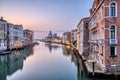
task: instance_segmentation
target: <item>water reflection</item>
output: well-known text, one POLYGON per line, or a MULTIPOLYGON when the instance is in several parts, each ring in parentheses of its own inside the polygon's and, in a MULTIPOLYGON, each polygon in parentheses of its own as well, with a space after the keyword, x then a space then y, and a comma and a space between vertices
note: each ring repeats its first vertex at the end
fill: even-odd
POLYGON ((13 51, 12 53, 8 55, 0 56, 0 80, 7 80, 7 76, 10 76, 18 70, 22 70, 23 68, 23 63, 24 59, 27 59, 25 58, 33 54, 33 48, 31 47, 27 47, 29 48, 26 48, 22 50, 17 51, 13 51))
MULTIPOLYGON (((86 72, 84 68, 83 62, 81 60, 78 55, 79 54, 74 52, 76 51, 72 48, 68 48, 65 46, 63 46, 55 44, 48 44, 40 43, 39 46, 35 46, 33 52, 33 48, 27 48, 23 50, 13 52, 9 55, 0 56, 0 80, 35 80, 93 80, 90 78, 88 78, 85 72, 86 72), (50 52, 52 53, 56 53, 54 54, 50 54, 50 52), (27 59, 26 60, 26 61, 23 60, 27 59), (50 51, 47 50, 49 49, 50 51), (33 54, 34 52, 34 56, 33 54), (24 63, 24 67, 23 65, 24 63), (31 55, 33 56, 30 56, 31 55)), ((111 80, 110 78, 108 79, 104 79, 100 78, 102 79, 94 79, 97 80, 111 80)))
POLYGON ((48 48, 51 54, 53 48, 55 50, 61 47, 57 44, 51 43, 45 43, 45 47, 49 47, 48 48))
MULTIPOLYGON (((91 75, 91 77, 88 77, 85 70, 85 66, 83 64, 82 58, 81 60, 79 56, 78 58, 78 53, 76 53, 76 50, 71 48, 68 48, 64 46, 62 47, 63 53, 66 57, 67 55, 67 59, 72 62, 77 66, 77 80, 93 80, 93 79, 91 75)), ((120 76, 117 76, 117 79, 116 78, 116 76, 114 75, 110 75, 109 77, 104 75, 104 77, 102 74, 102 76, 98 74, 99 75, 95 75, 95 79, 94 80, 116 80, 120 80, 120 76)))
POLYGON ((84 68, 82 64, 83 64, 80 58, 79 58, 77 53, 74 52, 76 51, 72 48, 68 48, 64 46, 62 47, 63 53, 66 57, 67 55, 67 59, 68 57, 72 63, 73 62, 77 67, 77 77, 76 75, 77 79, 78 80, 89 80, 91 79, 86 77, 88 76, 85 74, 84 68))

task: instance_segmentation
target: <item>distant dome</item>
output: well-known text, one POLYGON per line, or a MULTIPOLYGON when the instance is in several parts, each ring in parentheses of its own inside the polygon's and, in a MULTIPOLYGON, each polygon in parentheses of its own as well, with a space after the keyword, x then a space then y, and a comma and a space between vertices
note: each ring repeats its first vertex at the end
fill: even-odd
POLYGON ((48 37, 52 37, 52 32, 50 31, 48 35, 48 37))

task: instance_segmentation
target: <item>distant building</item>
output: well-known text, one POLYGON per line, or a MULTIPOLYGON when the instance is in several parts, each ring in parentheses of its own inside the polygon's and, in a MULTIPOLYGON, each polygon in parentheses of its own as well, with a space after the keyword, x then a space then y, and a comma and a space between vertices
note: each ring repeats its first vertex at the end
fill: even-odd
POLYGON ((24 39, 24 43, 23 41, 24 45, 28 45, 33 43, 33 36, 34 32, 30 30, 27 29, 23 31, 24 35, 23 33, 24 39))
POLYGON ((45 37, 45 42, 52 42, 52 37, 53 35, 51 31, 50 31, 47 37, 45 37))
POLYGON ((7 48, 7 21, 3 20, 3 17, 1 17, 0 22, 0 50, 6 50, 7 48))
POLYGON ((62 39, 58 36, 57 35, 55 32, 52 38, 52 42, 55 43, 61 43, 61 41, 62 39))
POLYGON ((88 44, 89 36, 89 29, 88 25, 89 17, 81 19, 78 25, 77 26, 77 49, 78 49, 80 54, 88 53, 89 43, 88 44))
POLYGON ((53 34, 51 30, 46 38, 45 36, 45 42, 56 43, 61 43, 61 38, 59 36, 58 37, 56 33, 53 34))
POLYGON ((65 44, 70 44, 71 42, 71 32, 67 32, 63 33, 62 39, 62 43, 65 44))
POLYGON ((19 47, 21 47, 23 43, 23 26, 21 25, 13 25, 13 39, 14 47, 13 45, 14 48, 19 47))
POLYGON ((77 42, 77 29, 73 30, 71 32, 71 43, 73 43, 75 45, 77 42))

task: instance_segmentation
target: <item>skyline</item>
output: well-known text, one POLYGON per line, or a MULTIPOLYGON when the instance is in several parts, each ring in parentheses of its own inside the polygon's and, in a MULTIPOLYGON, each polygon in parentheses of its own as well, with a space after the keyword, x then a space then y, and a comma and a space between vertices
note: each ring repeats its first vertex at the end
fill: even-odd
POLYGON ((30 29, 34 31, 50 31, 48 30, 57 31, 69 31, 77 27, 77 25, 79 22, 81 18, 88 17, 89 15, 89 10, 92 6, 93 0, 85 0, 83 1, 79 0, 73 1, 75 0, 33 0, 35 1, 31 0, 1 0, 0 3, 0 12, 1 12, 0 16, 4 17, 4 19, 11 23, 16 24, 22 24, 24 27, 24 29, 30 29), (88 6, 83 6, 86 5, 88 6))

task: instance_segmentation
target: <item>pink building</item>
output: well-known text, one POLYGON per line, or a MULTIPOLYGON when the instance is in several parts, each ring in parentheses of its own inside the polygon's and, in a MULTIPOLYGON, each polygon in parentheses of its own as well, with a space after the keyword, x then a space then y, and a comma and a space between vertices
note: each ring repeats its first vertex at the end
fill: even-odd
POLYGON ((108 70, 114 66, 112 65, 114 65, 119 68, 120 60, 120 9, 119 11, 120 7, 120 0, 94 0, 94 2, 92 8, 91 10, 90 8, 90 12, 89 29, 90 30, 89 33, 90 40, 89 38, 90 46, 90 54, 92 58, 94 58, 98 65, 99 64, 100 64, 104 71, 105 70, 108 68, 109 68, 108 70))

